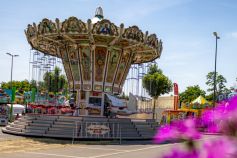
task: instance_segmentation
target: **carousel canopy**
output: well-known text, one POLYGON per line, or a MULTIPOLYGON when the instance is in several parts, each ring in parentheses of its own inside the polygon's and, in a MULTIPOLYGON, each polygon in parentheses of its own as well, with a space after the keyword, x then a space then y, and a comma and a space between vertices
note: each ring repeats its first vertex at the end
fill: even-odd
POLYGON ((133 26, 125 27, 124 24, 116 25, 109 20, 104 18, 103 11, 101 7, 96 10, 95 17, 84 22, 76 17, 69 17, 68 19, 61 21, 58 19, 55 20, 45 19, 38 23, 29 24, 25 32, 28 41, 32 48, 44 53, 46 55, 52 55, 61 58, 62 60, 69 84, 70 89, 80 89, 84 91, 92 91, 112 93, 117 94, 121 93, 126 77, 132 64, 138 64, 153 61, 161 56, 162 48, 162 41, 158 38, 156 34, 149 34, 147 30, 145 33, 140 30, 138 26, 133 26))

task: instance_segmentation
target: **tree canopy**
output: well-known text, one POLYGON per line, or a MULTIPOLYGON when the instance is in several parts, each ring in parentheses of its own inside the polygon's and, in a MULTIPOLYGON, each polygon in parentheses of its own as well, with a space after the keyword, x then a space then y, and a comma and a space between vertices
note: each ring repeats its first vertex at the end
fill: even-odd
MULTIPOLYGON (((16 90, 21 93, 23 94, 24 91, 29 91, 33 88, 39 89, 37 90, 41 92, 44 91, 46 91, 56 93, 63 90, 67 90, 67 83, 66 76, 61 74, 61 70, 57 67, 56 66, 53 72, 47 72, 44 74, 43 81, 40 81, 32 80, 29 82, 28 80, 18 81, 12 81, 12 87, 16 87, 16 90)), ((4 89, 10 89, 11 87, 11 83, 10 81, 8 82, 2 82, 1 84, 1 88, 4 89)))
POLYGON ((201 96, 205 97, 206 92, 199 87, 198 85, 193 85, 195 86, 191 86, 187 87, 185 91, 179 94, 180 100, 180 102, 187 103, 189 103, 201 95, 201 96))
POLYGON ((60 91, 64 89, 64 88, 67 89, 67 81, 65 75, 60 74, 61 70, 57 67, 56 66, 53 72, 46 72, 43 77, 45 86, 48 92, 53 92, 55 93, 60 91))
POLYGON ((142 80, 142 84, 143 86, 146 90, 148 94, 152 97, 153 97, 154 101, 153 110, 153 120, 155 117, 155 99, 157 99, 160 95, 168 93, 171 91, 173 86, 171 80, 169 80, 169 78, 164 75, 161 69, 158 69, 158 66, 155 64, 154 64, 149 67, 148 74, 145 75, 142 80))
POLYGON ((154 98, 157 99, 160 95, 168 93, 172 90, 172 85, 173 87, 171 80, 169 80, 169 78, 164 75, 161 69, 158 69, 158 66, 154 64, 149 67, 148 74, 146 74, 143 78, 142 82, 143 86, 146 90, 149 95, 154 98))
MULTIPOLYGON (((29 91, 32 89, 30 88, 35 88, 36 86, 36 81, 34 80, 33 79, 30 83, 28 80, 25 80, 21 81, 12 81, 12 87, 16 87, 16 88, 19 93, 23 93, 25 91, 29 91)), ((1 88, 4 89, 10 89, 11 87, 11 83, 10 81, 8 82, 2 82, 1 84, 1 88)))
MULTIPOLYGON (((219 75, 216 71, 216 90, 217 94, 221 94, 226 90, 226 86, 224 85, 228 82, 227 81, 220 73, 219 75)), ((210 87, 206 90, 209 92, 213 92, 214 90, 214 78, 215 72, 209 72, 206 77, 207 79, 206 85, 207 85, 210 87)))

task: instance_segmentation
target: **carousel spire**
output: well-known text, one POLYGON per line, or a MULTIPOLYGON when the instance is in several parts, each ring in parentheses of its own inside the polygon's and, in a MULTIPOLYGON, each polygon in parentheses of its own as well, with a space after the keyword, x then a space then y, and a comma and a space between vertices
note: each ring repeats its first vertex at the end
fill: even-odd
POLYGON ((97 9, 96 7, 95 17, 97 17, 102 20, 104 18, 103 15, 103 11, 102 7, 98 7, 97 9))
POLYGON ((94 24, 98 22, 99 21, 103 20, 104 16, 103 17, 103 12, 102 7, 100 7, 96 8, 94 19, 93 17, 92 19, 92 24, 94 24))

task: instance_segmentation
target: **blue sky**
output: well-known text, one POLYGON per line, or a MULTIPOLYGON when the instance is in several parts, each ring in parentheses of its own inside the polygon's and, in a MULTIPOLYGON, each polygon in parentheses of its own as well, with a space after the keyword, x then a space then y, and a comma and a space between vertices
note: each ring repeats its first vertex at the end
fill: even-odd
POLYGON ((1 0, 0 9, 0 81, 6 81, 10 80, 10 57, 4 53, 9 52, 21 55, 14 62, 14 72, 13 79, 18 80, 29 79, 29 59, 30 47, 24 34, 24 30, 28 24, 34 22, 38 23, 44 18, 54 19, 58 17, 61 21, 71 16, 75 16, 84 21, 94 16, 96 7, 102 6, 104 12, 104 16, 118 26, 123 22, 126 27, 136 25, 144 32, 155 33, 162 39, 164 48, 161 57, 158 61, 158 65, 171 80, 178 83, 181 91, 185 90, 186 87, 198 84, 205 90, 208 88, 205 85, 207 73, 214 70, 215 39, 213 35, 214 30, 218 33, 221 38, 218 42, 218 50, 217 71, 227 79, 228 82, 227 87, 234 85, 237 74, 237 1, 233 0, 128 0, 39 0, 1 0))

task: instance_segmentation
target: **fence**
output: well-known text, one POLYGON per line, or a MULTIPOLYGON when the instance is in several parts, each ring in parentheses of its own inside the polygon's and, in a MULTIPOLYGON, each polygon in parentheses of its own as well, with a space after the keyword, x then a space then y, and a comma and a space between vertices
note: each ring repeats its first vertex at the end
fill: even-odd
POLYGON ((75 128, 73 128, 73 138, 72 143, 74 140, 75 139, 81 139, 79 138, 88 139, 113 139, 120 140, 120 144, 121 142, 121 127, 119 123, 103 122, 75 122, 75 128))

